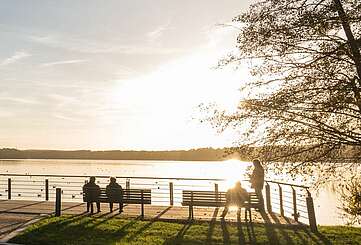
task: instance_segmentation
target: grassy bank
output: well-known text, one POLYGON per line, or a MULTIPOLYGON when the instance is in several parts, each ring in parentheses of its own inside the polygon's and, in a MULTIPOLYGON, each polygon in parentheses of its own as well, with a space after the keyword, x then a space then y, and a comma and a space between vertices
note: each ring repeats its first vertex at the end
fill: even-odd
POLYGON ((296 230, 291 228, 280 228, 258 224, 253 225, 253 229, 245 224, 233 224, 221 222, 210 223, 206 222, 179 223, 156 221, 143 221, 131 219, 109 218, 97 218, 86 216, 65 216, 58 218, 53 217, 45 219, 31 226, 23 233, 12 239, 11 242, 23 244, 35 244, 39 245, 44 244, 88 244, 100 244, 104 245, 109 244, 361 244, 361 229, 349 227, 319 227, 320 233, 315 234, 304 228, 296 230))

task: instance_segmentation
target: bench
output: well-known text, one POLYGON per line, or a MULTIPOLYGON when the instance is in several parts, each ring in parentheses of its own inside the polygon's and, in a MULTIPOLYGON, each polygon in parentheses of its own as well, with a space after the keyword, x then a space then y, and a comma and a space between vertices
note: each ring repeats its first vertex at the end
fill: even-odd
MULTIPOLYGON (((193 206, 215 207, 226 207, 226 192, 204 191, 199 191, 183 190, 182 195, 182 206, 189 206, 189 219, 193 219, 194 215, 193 206)), ((250 223, 251 221, 252 223, 251 208, 256 208, 260 209, 262 207, 260 199, 255 192, 248 192, 248 199, 240 208, 245 207, 245 219, 247 222, 247 213, 248 211, 250 223)))
MULTIPOLYGON (((144 218, 144 204, 151 204, 151 190, 149 189, 123 189, 123 198, 119 197, 118 201, 113 199, 117 199, 118 198, 113 198, 112 202, 115 203, 119 202, 121 199, 123 204, 141 204, 141 217, 144 218)), ((107 203, 111 202, 106 194, 106 188, 100 188, 100 194, 96 199, 92 198, 92 192, 96 190, 93 188, 89 188, 89 187, 84 190, 83 195, 83 201, 89 203, 87 202, 91 203, 91 208, 93 211, 93 202, 107 203)))

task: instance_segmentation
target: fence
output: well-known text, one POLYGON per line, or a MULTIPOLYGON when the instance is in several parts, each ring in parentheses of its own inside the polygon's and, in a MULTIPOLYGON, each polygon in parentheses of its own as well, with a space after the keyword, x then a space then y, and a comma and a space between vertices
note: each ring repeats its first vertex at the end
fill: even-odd
MULTIPOLYGON (((56 195, 64 201, 82 202, 82 187, 90 176, 46 175, 1 174, 0 175, 0 198, 24 200, 56 200, 56 195)), ((142 177, 132 177, 117 176, 117 182, 127 189, 134 188, 143 189, 151 189, 152 201, 152 205, 173 205, 177 206, 181 205, 182 199, 182 190, 205 190, 224 191, 228 189, 227 180, 223 179, 191 178, 142 177)), ((309 223, 311 230, 316 231, 317 227, 313 203, 313 199, 309 190, 310 187, 273 181, 266 181, 264 192, 266 210, 271 213, 274 212, 278 213, 282 216, 291 217, 296 221, 305 223, 309 223)), ((97 184, 104 187, 109 183, 109 176, 95 176, 97 180, 97 184)), ((244 184, 247 189, 251 189, 249 182, 245 180, 244 184)))

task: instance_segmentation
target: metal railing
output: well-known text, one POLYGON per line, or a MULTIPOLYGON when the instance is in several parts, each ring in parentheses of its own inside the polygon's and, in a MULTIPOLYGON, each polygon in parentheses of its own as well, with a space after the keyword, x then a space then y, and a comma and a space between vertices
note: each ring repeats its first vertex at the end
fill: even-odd
MULTIPOLYGON (((8 199, 29 200, 43 200, 47 201, 56 199, 56 195, 61 195, 62 201, 69 201, 78 202, 82 201, 82 187, 86 182, 90 176, 76 175, 71 176, 67 175, 47 175, 43 174, 35 175, 13 174, 0 174, 0 198, 4 197, 8 199), (60 193, 56 194, 56 189, 62 188, 60 193)), ((153 177, 145 176, 141 177, 127 176, 116 176, 117 182, 127 189, 135 188, 142 189, 151 189, 152 201, 152 205, 173 205, 178 206, 182 204, 182 190, 191 190, 226 191, 228 187, 226 179, 193 178, 181 178, 153 177)), ((310 227, 313 231, 317 231, 317 226, 314 209, 313 200, 308 186, 272 181, 265 181, 264 197, 266 210, 270 213, 274 212, 286 217, 291 217, 297 222, 309 223, 310 227)), ((109 182, 109 176, 95 176, 97 184, 104 188, 109 182)), ((249 182, 244 179, 244 184, 246 188, 250 188, 249 182)))

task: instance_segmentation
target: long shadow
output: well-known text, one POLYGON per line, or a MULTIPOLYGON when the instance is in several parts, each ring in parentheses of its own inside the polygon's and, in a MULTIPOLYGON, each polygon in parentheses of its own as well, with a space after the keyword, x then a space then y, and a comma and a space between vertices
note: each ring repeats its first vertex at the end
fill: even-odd
MULTIPOLYGON (((288 244, 293 245, 294 243, 294 242, 284 229, 285 228, 280 227, 280 232, 285 239, 286 239, 287 243, 288 244)), ((270 213, 270 215, 273 220, 275 224, 281 225, 281 223, 279 219, 274 213, 270 213)))
MULTIPOLYGON (((5 210, 0 211, 0 215, 2 213, 12 213, 11 211, 27 207, 33 206, 39 204, 46 202, 44 201, 39 201, 41 202, 37 202, 33 203, 20 206, 12 208, 5 210)), ((23 213, 25 213, 24 211, 23 213)))
POLYGON ((207 235, 207 243, 205 244, 211 244, 212 242, 212 236, 216 222, 217 214, 218 216, 219 209, 220 208, 216 207, 213 213, 210 223, 209 222, 209 227, 207 235))
POLYGON ((238 240, 238 244, 246 244, 245 237, 244 233, 243 232, 241 221, 241 216, 240 212, 237 212, 237 230, 238 240))
POLYGON ((86 237, 88 236, 91 240, 95 236, 105 238, 109 238, 109 243, 114 244, 127 234, 126 230, 137 222, 137 219, 133 219, 133 220, 118 228, 115 234, 113 230, 101 229, 96 229, 96 227, 110 219, 118 213, 110 214, 112 215, 103 214, 97 217, 88 215, 90 213, 84 213, 81 215, 76 215, 68 219, 64 220, 59 220, 39 227, 34 233, 30 234, 25 233, 21 234, 11 241, 16 243, 17 239, 25 241, 28 239, 28 236, 36 237, 37 236, 41 237, 42 235, 54 231, 55 228, 59 234, 69 234, 69 236, 63 238, 66 240, 62 240, 62 244, 70 243, 75 244, 77 238, 72 237, 72 231, 76 230, 83 232, 86 237), (87 217, 91 217, 88 219, 83 219, 87 217))
POLYGON ((72 209, 76 207, 82 206, 83 204, 84 203, 79 203, 81 204, 77 204, 66 208, 61 209, 61 211, 64 211, 72 209))
MULTIPOLYGON (((309 241, 306 240, 305 237, 300 234, 300 230, 301 225, 295 225, 291 223, 289 218, 285 217, 284 218, 285 220, 289 226, 293 231, 295 235, 299 238, 303 245, 305 245, 309 244, 309 241)), ((310 236, 310 240, 311 239, 317 244, 322 244, 319 241, 319 240, 312 236, 310 236)))
POLYGON ((313 233, 306 227, 302 227, 302 230, 310 237, 314 240, 318 240, 318 244, 330 245, 332 244, 325 236, 318 232, 314 233, 313 233))
POLYGON ((131 241, 135 239, 138 235, 142 233, 152 225, 155 221, 159 220, 160 217, 172 208, 172 206, 169 206, 148 222, 141 228, 137 231, 131 236, 127 239, 127 241, 131 241))
POLYGON ((225 220, 223 219, 221 219, 221 225, 223 236, 223 244, 230 244, 230 238, 229 233, 227 228, 227 224, 225 220))
MULTIPOLYGON (((0 235, 10 234, 12 232, 22 227, 26 224, 34 220, 40 219, 39 218, 39 216, 38 216, 31 218, 31 219, 19 222, 18 222, 1 227, 0 229, 0 235), (9 227, 14 226, 13 228, 5 230, 6 231, 1 231, 2 230, 5 228, 5 229, 7 228, 11 228, 9 227)), ((1 243, 1 238, 0 240, 0 245, 1 243)))
POLYGON ((166 240, 164 243, 166 245, 184 244, 183 239, 183 238, 186 233, 193 223, 193 220, 189 220, 188 222, 184 223, 183 227, 180 229, 175 238, 171 238, 166 240))
POLYGON ((267 236, 270 244, 279 244, 279 239, 275 230, 271 222, 271 221, 268 216, 264 211, 261 211, 260 213, 264 221, 264 225, 267 236))
POLYGON ((257 244, 257 240, 255 235, 253 223, 246 223, 246 227, 250 243, 251 244, 257 244))

